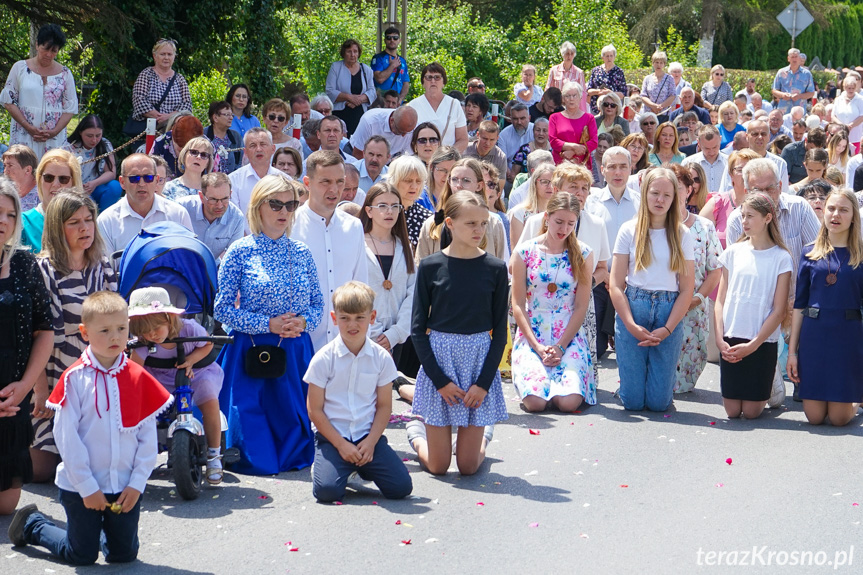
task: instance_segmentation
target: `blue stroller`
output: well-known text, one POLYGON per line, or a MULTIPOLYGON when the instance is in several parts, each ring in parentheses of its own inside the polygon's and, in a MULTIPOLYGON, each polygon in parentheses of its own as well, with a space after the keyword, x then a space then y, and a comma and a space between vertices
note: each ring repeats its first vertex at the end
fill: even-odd
MULTIPOLYGON (((193 232, 174 222, 159 222, 141 231, 124 250, 119 266, 119 293, 127 300, 134 289, 155 286, 164 288, 169 294, 172 304, 185 309, 187 315, 194 316, 210 335, 214 330, 213 309, 217 287, 216 265, 215 259, 207 246, 196 238, 193 232)), ((157 420, 159 452, 168 451, 168 465, 179 495, 187 500, 195 499, 201 494, 207 453, 203 424, 193 413, 190 382, 184 370, 176 370, 174 401, 172 409, 157 420)), ((173 338, 166 343, 177 343, 177 360, 147 357, 144 365, 156 368, 170 369, 185 362, 184 342, 213 342, 213 352, 195 365, 197 370, 214 362, 222 346, 233 342, 233 338, 225 335, 193 338, 173 338)), ((223 452, 223 463, 227 465, 239 460, 239 452, 234 448, 223 452)), ((227 420, 222 413, 223 446, 227 420)), ((140 347, 145 344, 133 341, 129 348, 140 347)))

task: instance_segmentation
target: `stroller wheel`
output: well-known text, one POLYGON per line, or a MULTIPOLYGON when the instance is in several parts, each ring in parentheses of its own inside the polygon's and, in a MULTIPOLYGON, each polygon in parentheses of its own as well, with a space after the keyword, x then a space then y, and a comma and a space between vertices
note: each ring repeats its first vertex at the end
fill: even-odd
POLYGON ((187 430, 181 429, 176 431, 172 438, 171 452, 172 470, 175 484, 181 497, 186 500, 193 500, 198 498, 202 490, 203 470, 200 461, 202 453, 198 438, 187 430))

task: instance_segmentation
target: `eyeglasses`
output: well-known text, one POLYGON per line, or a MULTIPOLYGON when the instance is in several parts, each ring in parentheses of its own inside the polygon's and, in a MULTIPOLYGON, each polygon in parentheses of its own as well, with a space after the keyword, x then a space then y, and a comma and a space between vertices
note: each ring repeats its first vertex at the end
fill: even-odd
POLYGON ((655 125, 658 123, 654 121, 646 121, 641 123, 642 126, 649 125, 655 125))
POLYGON ((400 35, 387 35, 386 37, 385 35, 385 40, 389 41, 394 40, 398 40, 400 39, 400 35))
POLYGON ((389 212, 394 212, 392 211, 398 212, 402 210, 403 206, 400 204, 386 204, 382 203, 372 206, 372 207, 384 213, 389 212))
POLYGON ((269 199, 268 202, 270 208, 275 212, 279 212, 285 209, 289 212, 293 212, 297 209, 300 204, 299 200, 293 200, 285 202, 280 201, 275 199, 269 199))
POLYGON ((549 179, 539 179, 536 183, 542 186, 547 186, 551 185, 551 180, 549 179))
POLYGON ((773 191, 775 191, 778 187, 780 183, 777 182, 765 188, 752 188, 747 191, 751 194, 765 194, 769 195, 773 191))
POLYGON ((463 186, 469 186, 478 182, 469 177, 460 178, 456 177, 451 177, 449 182, 453 185, 458 185, 459 183, 463 186))
POLYGON ((432 170, 436 173, 443 174, 448 174, 449 172, 450 171, 445 168, 440 167, 436 167, 432 170))
POLYGON ((630 151, 644 151, 645 147, 639 144, 631 144, 626 148, 630 151))
POLYGON ((233 97, 233 98, 242 99, 247 99, 249 98, 248 94, 242 93, 235 93, 233 97))
POLYGON ((186 153, 189 155, 206 160, 210 159, 211 155, 209 152, 196 150, 197 149, 191 149, 186 153))
POLYGON ((230 197, 219 198, 215 198, 205 197, 208 204, 213 206, 221 204, 227 205, 230 201, 230 197))
POLYGON ((441 81, 443 80, 443 76, 439 74, 428 74, 423 78, 426 80, 434 82, 441 81))
POLYGON ((42 178, 45 182, 50 184, 54 182, 55 178, 58 180, 61 185, 65 185, 69 183, 73 177, 69 176, 57 176, 50 174, 43 174, 42 178))
POLYGON ((426 137, 422 137, 417 139, 417 143, 422 145, 431 144, 439 144, 440 140, 440 139, 436 137, 424 138, 426 137))
POLYGON ((498 186, 498 183, 493 180, 486 180, 485 183, 486 187, 493 190, 496 190, 498 186))
POLYGON ((603 105, 603 107, 612 108, 617 108, 617 104, 613 102, 604 102, 603 105))
POLYGON ((233 118, 233 113, 229 112, 225 112, 223 113, 219 113, 218 116, 225 118, 233 118))
POLYGON ((701 181, 700 177, 693 177, 693 182, 696 183, 700 184, 701 182, 701 181))
POLYGON ((126 178, 130 183, 135 184, 141 183, 142 178, 145 183, 151 183, 155 180, 157 176, 150 174, 144 175, 137 175, 127 176, 126 178))
POLYGON ((267 116, 270 121, 284 122, 287 119, 286 116, 273 114, 270 114, 267 116))
POLYGON ((732 169, 732 173, 737 174, 742 174, 744 168, 742 167, 736 167, 732 169))

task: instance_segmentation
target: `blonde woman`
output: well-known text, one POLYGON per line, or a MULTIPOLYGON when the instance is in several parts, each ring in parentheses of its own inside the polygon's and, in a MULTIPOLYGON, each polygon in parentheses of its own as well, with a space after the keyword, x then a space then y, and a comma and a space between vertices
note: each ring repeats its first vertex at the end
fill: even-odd
POLYGON ((848 161, 850 157, 849 150, 850 148, 848 134, 841 130, 829 138, 827 145, 827 149, 829 157, 828 166, 836 167, 840 172, 845 173, 847 168, 848 161))
POLYGON ((36 170, 36 176, 37 190, 40 202, 36 207, 23 213, 22 217, 21 238, 21 244, 37 253, 42 250, 42 237, 45 219, 45 211, 55 195, 62 189, 69 188, 82 189, 81 169, 76 157, 64 150, 54 149, 45 153, 36 170))
POLYGON ((694 242, 688 228, 682 224, 677 178, 672 171, 662 167, 650 170, 644 178, 641 189, 642 199, 637 217, 622 225, 613 250, 613 260, 610 283, 610 296, 616 311, 615 338, 620 380, 619 396, 626 410, 666 411, 671 404, 677 365, 683 341, 683 319, 689 308, 694 290, 694 242))
POLYGON ((625 136, 630 134, 630 125, 622 116, 622 107, 621 100, 615 92, 610 92, 598 98, 596 103, 599 111, 595 115, 595 119, 597 123, 597 130, 598 134, 609 132, 615 125, 619 125, 625 136))
POLYGON ((733 142, 735 135, 739 132, 745 132, 746 130, 742 125, 738 123, 739 117, 739 112, 736 106, 733 102, 728 101, 721 104, 718 108, 718 113, 720 121, 718 128, 721 137, 720 148, 724 148, 733 142))
POLYGON ((178 47, 174 40, 161 38, 155 42, 152 51, 154 65, 143 70, 135 81, 132 94, 133 104, 132 118, 137 121, 155 118, 160 128, 164 127, 173 113, 179 111, 191 112, 192 106, 189 88, 185 78, 173 69, 178 47))
POLYGON ((701 96, 705 106, 708 109, 718 109, 723 103, 728 102, 733 103, 734 94, 729 84, 725 79, 726 75, 726 69, 721 65, 718 64, 712 67, 710 73, 711 80, 703 84, 701 91, 701 96))
POLYGON ((659 166, 665 164, 680 164, 686 156, 678 150, 679 142, 677 130, 671 122, 665 122, 657 128, 654 147, 648 158, 650 163, 655 166, 659 166))
POLYGON ((532 173, 529 183, 528 196, 525 202, 513 208, 509 213, 510 225, 510 249, 514 251, 516 245, 518 244, 527 219, 536 214, 545 212, 547 204, 554 193, 552 182, 555 166, 551 164, 543 164, 532 173))
POLYGON ((181 176, 166 183, 162 196, 172 200, 178 200, 183 197, 199 194, 201 187, 201 178, 212 170, 214 159, 214 149, 211 141, 207 137, 200 136, 190 139, 180 152, 177 163, 181 176))
POLYGON ((267 475, 310 466, 314 456, 314 442, 306 406, 306 394, 302 378, 314 352, 310 335, 323 319, 324 302, 312 253, 306 245, 289 237, 295 212, 299 205, 299 183, 280 175, 266 175, 252 189, 248 213, 250 234, 232 244, 226 252, 219 269, 219 289, 215 304, 215 318, 231 328, 235 339, 234 344, 225 347, 219 359, 225 374, 221 396, 223 404, 230 416, 229 426, 237 432, 228 439, 228 447, 232 446, 234 437, 244 438, 239 444, 241 459, 236 468, 241 473, 267 475), (244 369, 246 353, 254 346, 279 346, 287 352, 287 364, 283 376, 270 379, 251 377, 244 369))

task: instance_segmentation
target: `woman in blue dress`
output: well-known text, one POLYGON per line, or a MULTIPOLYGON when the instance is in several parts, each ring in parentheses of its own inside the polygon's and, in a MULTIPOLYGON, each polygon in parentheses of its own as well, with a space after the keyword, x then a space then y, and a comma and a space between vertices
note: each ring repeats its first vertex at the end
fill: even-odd
POLYGON ((799 384, 799 395, 803 402, 804 413, 811 424, 820 425, 828 419, 833 426, 844 426, 854 418, 863 393, 863 323, 861 316, 863 293, 863 242, 861 238, 861 222, 855 194, 846 188, 830 192, 825 202, 821 229, 813 245, 806 247, 800 261, 789 346, 787 369, 792 381, 799 384))
POLYGON ((310 466, 314 458, 314 441, 306 406, 307 386, 302 379, 314 352, 309 334, 322 322, 323 299, 313 258, 306 244, 288 238, 298 202, 300 184, 282 176, 270 175, 261 179, 252 190, 248 215, 251 234, 237 241, 228 248, 219 270, 219 290, 215 305, 215 318, 230 328, 236 342, 224 347, 218 359, 226 375, 219 399, 222 411, 229 415, 228 447, 238 447, 242 460, 233 468, 238 472, 257 475, 266 475, 310 466), (277 378, 253 377, 247 374, 246 355, 252 346, 278 346, 287 352, 285 373, 277 378))

